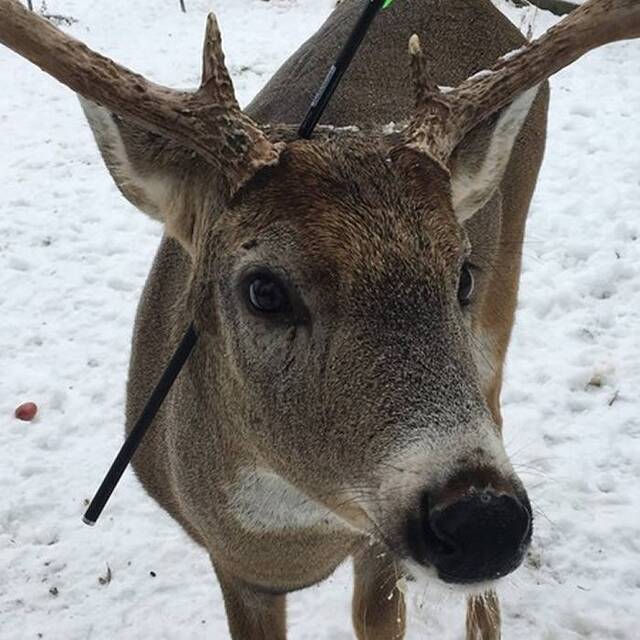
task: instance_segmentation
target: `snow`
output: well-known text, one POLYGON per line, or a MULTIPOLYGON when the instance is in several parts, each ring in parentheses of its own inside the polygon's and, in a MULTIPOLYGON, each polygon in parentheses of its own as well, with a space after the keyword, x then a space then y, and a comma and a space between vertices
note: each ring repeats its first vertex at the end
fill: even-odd
MULTIPOLYGON (((104 169, 74 95, 29 64, 0 47, 0 229, 0 626, 0 639, 228 638, 221 596, 207 558, 145 494, 131 473, 127 473, 97 528, 82 525, 80 516, 122 441, 123 401, 131 329, 137 300, 162 230, 123 201, 104 169), (33 424, 13 419, 14 407, 32 399, 41 409, 33 424)), ((528 225, 520 302, 504 390, 505 437, 509 451, 530 492, 537 514, 536 536, 528 563, 502 586, 505 638, 633 640, 640 611, 640 210, 640 43, 615 43, 591 54, 554 78, 547 154, 528 225)), ((222 26, 227 57, 241 101, 246 104, 293 49, 318 27, 331 8, 332 0, 186 0, 188 13, 179 13, 178 3, 49 1, 48 12, 69 15, 79 20, 68 29, 81 40, 159 82, 188 88, 198 82, 201 36, 207 10, 214 8, 222 26)), ((349 621, 351 569, 346 565, 325 583, 289 597, 290 635, 299 640, 346 640, 353 637, 349 621)), ((409 640, 428 637, 450 640, 463 637, 463 598, 432 584, 410 589, 409 640)), ((517 25, 539 34, 557 18, 543 11, 519 10, 495 0, 517 25)))

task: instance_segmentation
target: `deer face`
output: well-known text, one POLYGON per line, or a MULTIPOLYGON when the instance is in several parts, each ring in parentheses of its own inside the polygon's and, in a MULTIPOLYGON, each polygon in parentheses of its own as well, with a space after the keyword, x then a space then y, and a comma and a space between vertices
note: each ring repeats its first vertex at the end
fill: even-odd
POLYGON ((262 471, 297 491, 321 511, 333 513, 342 526, 379 538, 415 567, 433 566, 443 580, 469 584, 498 577, 518 567, 531 536, 531 516, 526 495, 507 460, 497 428, 486 405, 476 361, 493 357, 481 352, 473 329, 475 280, 481 286, 482 274, 469 261, 471 247, 462 223, 485 205, 499 184, 513 143, 534 96, 529 92, 458 146, 448 165, 421 149, 419 143, 397 145, 397 138, 370 133, 333 132, 313 141, 279 143, 277 161, 258 162, 246 181, 230 190, 228 175, 174 146, 90 104, 83 104, 105 159, 122 192, 141 209, 166 221, 167 232, 179 240, 192 258, 193 270, 189 300, 200 333, 218 372, 207 391, 215 406, 234 405, 223 426, 249 446, 262 471))
POLYGON ((192 302, 203 341, 222 363, 223 391, 213 385, 211 391, 236 397, 232 428, 258 453, 262 466, 338 516, 345 525, 384 539, 396 553, 417 563, 435 565, 444 579, 456 582, 488 580, 516 568, 531 534, 527 500, 506 458, 497 429, 486 406, 474 357, 474 267, 469 264, 470 243, 452 208, 450 178, 440 166, 410 150, 390 155, 388 143, 351 137, 290 144, 275 168, 264 170, 233 201, 230 207, 206 225, 195 249, 192 302))

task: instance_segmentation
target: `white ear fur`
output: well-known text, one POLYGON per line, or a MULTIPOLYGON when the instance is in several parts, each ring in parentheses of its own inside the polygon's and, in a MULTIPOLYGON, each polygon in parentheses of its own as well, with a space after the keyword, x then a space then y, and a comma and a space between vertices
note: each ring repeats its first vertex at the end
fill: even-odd
MULTIPOLYGON (((527 117, 539 89, 539 85, 522 94, 500 112, 498 119, 491 132, 484 154, 472 153, 467 158, 462 151, 458 157, 454 154, 452 173, 452 198, 454 211, 460 222, 467 220, 484 207, 490 199, 500 183, 508 164, 514 144, 527 117)), ((465 146, 463 141, 459 147, 465 146)))
POLYGON ((156 220, 163 221, 163 205, 168 196, 167 190, 163 185, 161 179, 141 175, 132 164, 120 131, 110 111, 79 96, 80 102, 102 156, 118 188, 125 197, 139 209, 156 220))
POLYGON ((165 224, 166 233, 178 240, 189 254, 193 254, 194 237, 200 212, 214 210, 214 204, 211 200, 208 187, 212 184, 214 171, 190 151, 114 117, 107 109, 80 98, 81 103, 104 161, 118 189, 134 206, 151 217, 165 224))

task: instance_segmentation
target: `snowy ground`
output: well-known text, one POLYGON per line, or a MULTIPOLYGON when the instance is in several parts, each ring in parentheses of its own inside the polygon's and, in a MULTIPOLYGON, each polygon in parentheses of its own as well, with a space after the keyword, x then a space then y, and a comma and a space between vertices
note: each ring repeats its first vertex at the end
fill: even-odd
MULTIPOLYGON (((121 442, 124 387, 134 307, 162 231, 122 200, 106 174, 73 94, 0 47, 0 293, 0 639, 228 639, 220 594, 205 555, 147 498, 131 474, 126 476, 98 527, 90 529, 81 524, 80 515, 121 442), (26 399, 40 404, 39 418, 32 424, 15 421, 12 409, 26 399)), ((538 509, 537 530, 530 561, 502 587, 506 639, 593 640, 635 640, 640 612, 640 110, 640 43, 623 43, 597 51, 554 78, 548 153, 535 198, 527 236, 521 300, 504 395, 507 445, 538 509)), ((228 59, 241 100, 246 103, 284 59, 328 15, 332 0, 187 0, 188 14, 180 14, 177 2, 49 0, 49 11, 77 17, 71 33, 157 81, 176 86, 194 86, 198 79, 201 35, 206 11, 214 7, 222 25, 228 59)), ((290 598, 290 637, 295 640, 346 640, 352 637, 349 619, 350 569, 344 566, 329 581, 290 598)), ((464 609, 460 598, 429 587, 412 595, 409 638, 461 639, 464 609)), ((535 12, 509 9, 509 15, 526 29, 535 12)), ((540 12, 534 17, 536 34, 553 23, 552 15, 540 12)))

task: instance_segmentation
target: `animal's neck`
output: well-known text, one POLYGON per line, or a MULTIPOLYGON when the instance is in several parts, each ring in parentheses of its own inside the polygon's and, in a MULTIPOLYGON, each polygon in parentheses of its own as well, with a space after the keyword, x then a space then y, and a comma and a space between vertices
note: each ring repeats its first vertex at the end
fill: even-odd
MULTIPOLYGON (((436 83, 449 86, 455 85, 471 74, 489 66, 500 56, 524 43, 523 35, 487 0, 405 0, 384 11, 374 23, 353 64, 331 102, 322 121, 337 125, 353 125, 384 124, 408 119, 413 103, 413 96, 408 74, 408 40, 413 33, 418 33, 424 45, 430 70, 436 83)), ((359 0, 343 0, 318 32, 303 45, 281 68, 247 108, 248 114, 262 122, 285 122, 294 124, 301 121, 326 72, 334 61, 362 9, 363 3, 359 0)))

